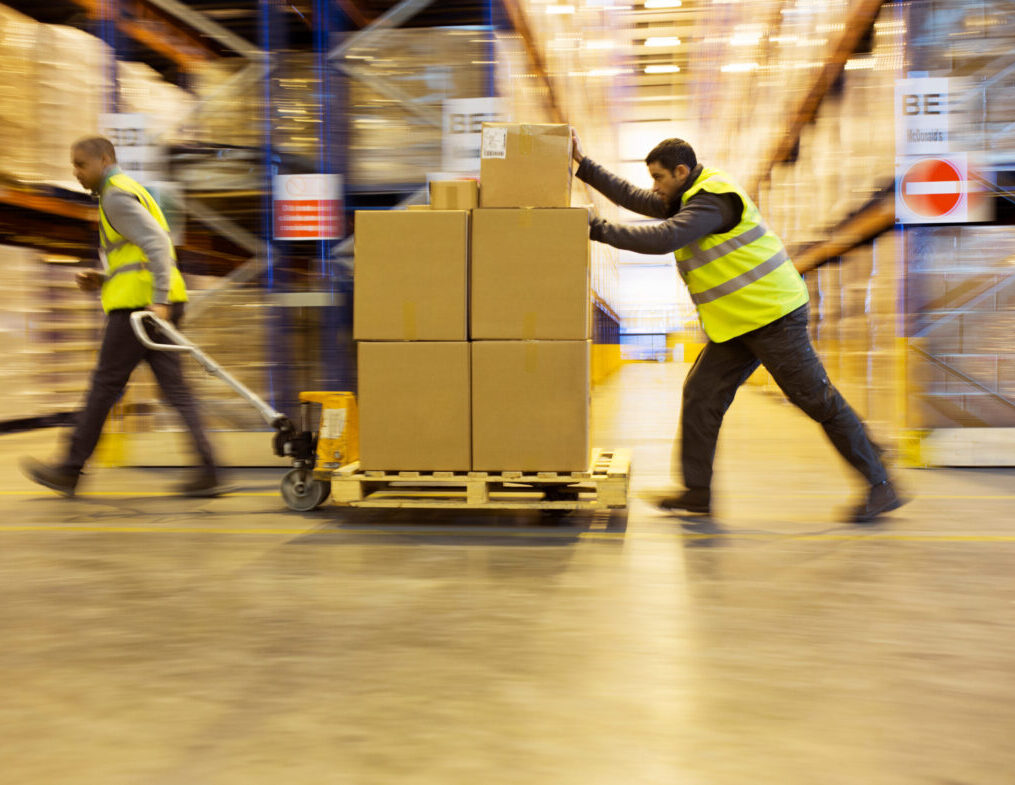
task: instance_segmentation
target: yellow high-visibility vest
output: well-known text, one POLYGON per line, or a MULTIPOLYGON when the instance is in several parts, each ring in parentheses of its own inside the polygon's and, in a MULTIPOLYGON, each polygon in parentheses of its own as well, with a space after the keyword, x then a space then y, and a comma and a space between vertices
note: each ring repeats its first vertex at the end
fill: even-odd
MULTIPOLYGON (((104 311, 143 308, 152 304, 153 290, 153 280, 144 251, 115 230, 106 216, 100 201, 99 214, 100 244, 106 260, 106 278, 102 286, 101 300, 104 311)), ((137 198, 168 234, 169 227, 161 208, 147 190, 139 183, 125 174, 117 172, 106 179, 103 189, 118 188, 137 198)), ((171 247, 173 263, 170 282, 169 299, 171 303, 186 302, 188 298, 183 278, 175 264, 177 252, 171 247)))
POLYGON ((789 258, 781 240, 763 225, 759 211, 749 196, 718 169, 705 168, 682 197, 682 204, 701 191, 717 194, 735 194, 742 200, 743 212, 737 225, 731 231, 708 235, 675 252, 677 267, 697 308, 705 334, 714 342, 723 342, 766 325, 806 304, 809 299, 808 289, 789 258))

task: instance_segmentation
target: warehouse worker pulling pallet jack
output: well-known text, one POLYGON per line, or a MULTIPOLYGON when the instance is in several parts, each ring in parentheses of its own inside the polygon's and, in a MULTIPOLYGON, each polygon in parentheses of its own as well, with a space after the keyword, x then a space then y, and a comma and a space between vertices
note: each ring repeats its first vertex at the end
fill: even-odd
POLYGON ((572 131, 577 176, 620 206, 662 222, 644 226, 619 225, 597 217, 591 218, 590 238, 621 249, 650 254, 674 253, 678 270, 696 306, 708 342, 693 365, 684 384, 679 451, 686 491, 656 500, 660 508, 709 515, 714 456, 721 422, 738 389, 761 363, 791 401, 822 426, 838 452, 870 483, 865 499, 850 513, 852 522, 865 523, 904 504, 893 487, 883 463, 861 420, 832 384, 812 346, 807 332, 809 293, 778 237, 766 228, 753 201, 723 172, 700 165, 691 146, 681 139, 667 139, 655 147, 645 158, 654 186, 643 190, 612 174, 584 155, 579 137, 572 131))
POLYGON ((25 474, 35 482, 68 496, 75 492, 82 469, 95 448, 108 413, 122 393, 131 373, 143 359, 149 364, 168 401, 179 412, 191 435, 200 463, 192 478, 177 489, 182 495, 204 497, 222 493, 212 448, 202 428, 197 404, 183 375, 177 355, 149 349, 138 340, 130 321, 131 313, 146 310, 163 320, 179 325, 188 295, 178 268, 167 221, 158 205, 145 188, 118 169, 114 145, 103 137, 86 137, 75 142, 71 150, 74 173, 81 185, 99 196, 100 253, 106 269, 78 272, 77 285, 86 292, 101 288, 102 307, 108 315, 98 359, 84 408, 78 415, 63 461, 52 465, 26 458, 21 464, 25 474))

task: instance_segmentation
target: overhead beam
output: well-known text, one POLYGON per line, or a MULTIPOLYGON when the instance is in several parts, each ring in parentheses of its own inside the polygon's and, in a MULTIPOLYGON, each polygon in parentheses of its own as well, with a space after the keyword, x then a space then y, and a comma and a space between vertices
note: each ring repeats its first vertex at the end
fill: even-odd
POLYGON ((356 0, 335 0, 336 3, 343 12, 357 27, 362 28, 366 27, 374 21, 374 17, 361 9, 356 0))
POLYGON ((399 4, 390 9, 371 23, 368 27, 350 36, 342 43, 333 48, 328 55, 328 60, 334 60, 345 57, 346 53, 355 46, 362 45, 384 30, 399 26, 433 3, 433 0, 403 0, 399 4))
POLYGON ((895 209, 894 192, 878 199, 839 225, 826 240, 810 246, 793 255, 795 265, 800 273, 804 273, 874 237, 892 227, 895 222, 895 209))
POLYGON ((536 43, 524 11, 517 0, 504 0, 503 3, 514 30, 520 35, 534 72, 543 85, 547 92, 550 113, 555 123, 562 123, 566 122, 558 104, 554 88, 541 53, 536 43))
POLYGON ((838 39, 833 42, 831 52, 809 87, 794 106, 790 107, 788 112, 789 126, 762 158, 762 168, 752 180, 747 183, 749 193, 756 193, 761 181, 765 179, 775 165, 784 161, 790 156, 800 137, 803 127, 813 120, 821 102, 828 91, 842 73, 846 62, 855 51, 862 37, 874 22, 884 0, 856 0, 848 12, 838 39))
MULTIPOLYGON (((110 17, 127 36, 170 60, 184 70, 192 70, 201 64, 217 58, 217 54, 198 37, 189 31, 173 24, 171 20, 134 0, 118 0, 117 9, 127 11, 127 16, 114 12, 110 17)), ((78 7, 86 11, 91 18, 99 19, 110 13, 110 8, 104 8, 101 0, 70 0, 78 7)))
POLYGON ((187 6, 178 0, 143 0, 148 5, 157 8, 183 22, 195 30, 206 35, 227 49, 252 59, 259 59, 264 56, 259 47, 231 31, 222 25, 196 10, 187 6))

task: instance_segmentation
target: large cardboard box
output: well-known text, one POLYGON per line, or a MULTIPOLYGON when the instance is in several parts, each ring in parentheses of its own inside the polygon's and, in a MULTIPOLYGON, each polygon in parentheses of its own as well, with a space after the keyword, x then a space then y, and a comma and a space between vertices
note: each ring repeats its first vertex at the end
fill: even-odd
POLYGON ((354 293, 354 336, 356 340, 429 341, 463 341, 467 339, 468 212, 463 211, 356 211, 354 293))
POLYGON ((401 471, 468 471, 471 467, 470 411, 470 345, 466 342, 364 342, 359 344, 359 404, 360 462, 362 470, 401 471))
POLYGON ((473 468, 478 471, 587 471, 590 454, 589 426, 590 341, 490 341, 472 343, 473 449, 473 468))
POLYGON ((562 209, 480 209, 473 212, 471 279, 471 337, 475 340, 583 340, 590 337, 589 249, 587 210, 582 208, 562 209))
POLYGON ((563 124, 483 123, 480 172, 480 207, 569 207, 571 202, 571 145, 570 126, 563 124))
POLYGON ((430 198, 430 207, 435 210, 471 210, 479 207, 479 194, 478 183, 474 180, 455 180, 453 181, 431 181, 429 188, 430 198))

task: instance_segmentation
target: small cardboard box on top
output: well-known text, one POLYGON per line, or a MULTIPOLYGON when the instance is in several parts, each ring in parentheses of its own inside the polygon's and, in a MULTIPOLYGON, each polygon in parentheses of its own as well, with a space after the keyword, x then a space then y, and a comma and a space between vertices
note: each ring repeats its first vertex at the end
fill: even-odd
POLYGON ((417 211, 356 211, 354 291, 354 339, 362 341, 467 341, 468 297, 468 211, 421 210, 417 211))
POLYGON ((589 456, 590 341, 483 341, 472 343, 473 469, 477 471, 587 471, 589 456))
POLYGON ((565 208, 570 206, 572 181, 570 127, 565 124, 528 124, 483 122, 480 167, 480 207, 526 207, 565 208))
POLYGON ((471 210, 479 207, 479 192, 478 183, 474 180, 453 180, 441 181, 433 180, 429 184, 430 208, 436 210, 471 210))
POLYGON ((466 342, 361 342, 358 347, 359 365, 359 409, 360 465, 363 470, 396 471, 467 471, 471 469, 471 366, 470 344, 466 342))
POLYGON ((584 340, 590 338, 590 296, 588 212, 583 208, 543 209, 481 209, 472 212, 471 307, 471 339, 476 340, 584 340))

